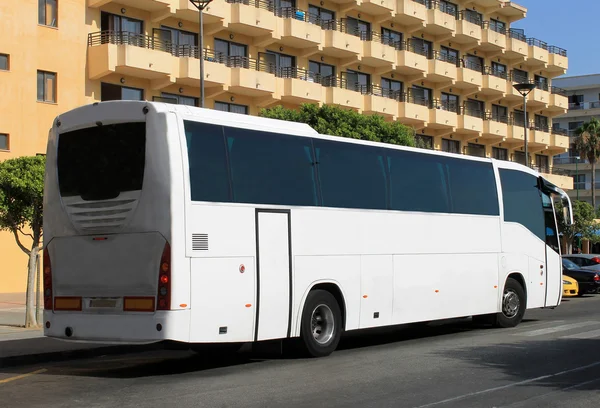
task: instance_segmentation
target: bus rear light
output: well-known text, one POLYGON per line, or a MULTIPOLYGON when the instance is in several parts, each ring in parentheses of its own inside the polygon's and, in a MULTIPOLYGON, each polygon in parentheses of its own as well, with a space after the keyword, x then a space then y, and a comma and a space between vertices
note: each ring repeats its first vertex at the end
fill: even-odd
POLYGON ((171 288, 170 284, 171 280, 171 250, 168 241, 165 245, 162 255, 160 264, 159 273, 158 289, 157 300, 158 304, 156 310, 170 310, 171 302, 171 288))
POLYGON ((124 311, 130 311, 153 312, 155 309, 155 297, 124 297, 123 308, 124 311))
POLYGON ((44 307, 45 310, 53 310, 52 294, 52 269, 48 249, 44 247, 43 252, 43 285, 44 307))
POLYGON ((600 264, 600 257, 594 257, 589 260, 593 261, 596 264, 600 264))
POLYGON ((54 298, 54 311, 60 310, 65 311, 82 311, 82 297, 60 297, 58 296, 54 298))
POLYGON ((600 281, 600 276, 599 274, 595 274, 594 277, 594 281, 600 281))

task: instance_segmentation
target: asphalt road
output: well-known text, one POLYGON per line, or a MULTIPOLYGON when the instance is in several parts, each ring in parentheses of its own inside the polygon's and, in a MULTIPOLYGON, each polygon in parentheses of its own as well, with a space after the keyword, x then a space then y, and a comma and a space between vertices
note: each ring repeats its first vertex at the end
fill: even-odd
POLYGON ((539 310, 528 312, 523 323, 514 329, 494 329, 475 326, 468 320, 420 328, 410 327, 373 333, 363 333, 344 338, 337 352, 324 359, 294 359, 244 352, 228 357, 182 351, 162 350, 118 356, 110 356, 0 369, 0 407, 212 407, 440 407, 481 408, 490 407, 600 407, 600 295, 564 301, 556 310, 539 310))

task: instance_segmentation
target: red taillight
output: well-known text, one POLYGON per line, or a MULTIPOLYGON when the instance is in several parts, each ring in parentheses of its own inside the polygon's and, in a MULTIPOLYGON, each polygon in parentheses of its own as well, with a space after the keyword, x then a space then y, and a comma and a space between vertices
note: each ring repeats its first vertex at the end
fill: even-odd
POLYGON ((600 264, 600 258, 598 257, 595 257, 591 258, 591 260, 592 261, 597 264, 600 264))
POLYGON ((171 288, 170 284, 171 280, 171 251, 168 241, 165 245, 161 259, 159 270, 159 276, 157 300, 157 310, 170 310, 171 296, 170 298, 171 288))
POLYGON ((595 281, 600 281, 600 275, 596 274, 595 273, 594 280, 595 281))
POLYGON ((52 269, 48 249, 44 247, 43 254, 43 283, 44 293, 43 291, 44 299, 44 310, 53 310, 52 281, 52 269))

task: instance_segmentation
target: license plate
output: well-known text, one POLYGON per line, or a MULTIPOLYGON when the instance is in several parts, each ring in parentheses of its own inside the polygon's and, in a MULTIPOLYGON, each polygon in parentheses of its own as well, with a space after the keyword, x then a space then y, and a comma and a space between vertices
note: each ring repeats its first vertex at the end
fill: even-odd
POLYGON ((115 308, 117 305, 117 299, 107 298, 101 298, 97 299, 90 299, 89 306, 91 308, 115 308))

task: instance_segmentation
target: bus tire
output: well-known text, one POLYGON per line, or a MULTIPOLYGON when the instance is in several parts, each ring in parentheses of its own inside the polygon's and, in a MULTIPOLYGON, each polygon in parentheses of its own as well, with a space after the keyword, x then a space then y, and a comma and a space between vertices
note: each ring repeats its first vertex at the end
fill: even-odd
POLYGON ((342 325, 342 316, 340 307, 335 298, 330 292, 318 289, 310 292, 307 297, 302 313, 300 335, 303 354, 313 357, 322 357, 330 355, 338 346, 343 328, 342 325))
POLYGON ((494 326, 504 328, 516 327, 521 321, 524 315, 526 308, 526 296, 523 286, 516 280, 509 277, 506 282, 503 292, 502 297, 501 312, 496 314, 496 317, 494 326))

